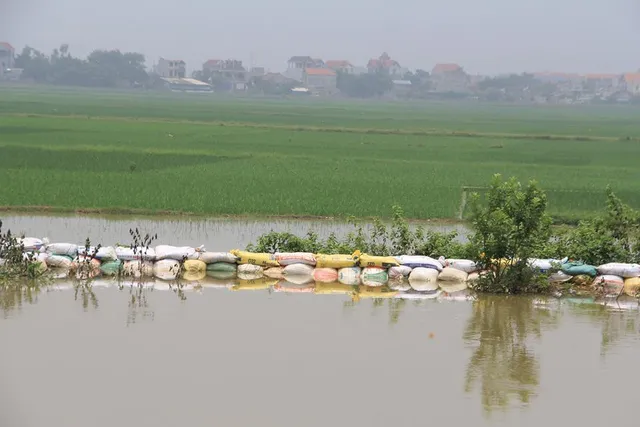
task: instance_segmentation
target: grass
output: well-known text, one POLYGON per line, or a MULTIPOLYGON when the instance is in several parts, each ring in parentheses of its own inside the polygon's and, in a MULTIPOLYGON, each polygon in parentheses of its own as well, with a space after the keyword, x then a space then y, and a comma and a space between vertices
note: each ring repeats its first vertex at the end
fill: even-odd
POLYGON ((582 218, 600 210, 608 183, 627 203, 640 208, 640 110, 630 107, 540 107, 446 104, 330 102, 317 99, 271 100, 221 98, 217 96, 0 88, 0 206, 48 206, 59 209, 177 211, 207 214, 297 215, 322 216, 388 216, 391 204, 402 204, 409 218, 452 218, 457 214, 463 186, 485 186, 494 173, 538 180, 549 195, 551 213, 565 219, 582 218))

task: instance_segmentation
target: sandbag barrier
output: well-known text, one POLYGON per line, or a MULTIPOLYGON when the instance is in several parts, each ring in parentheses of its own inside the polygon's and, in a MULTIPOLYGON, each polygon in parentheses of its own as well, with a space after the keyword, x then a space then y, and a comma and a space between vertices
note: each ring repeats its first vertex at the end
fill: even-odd
MULTIPOLYGON (((95 278, 101 276, 129 277, 138 279, 155 278, 164 281, 179 280, 216 284, 227 283, 233 289, 272 289, 279 292, 352 293, 357 290, 359 295, 378 298, 391 297, 408 298, 435 295, 442 291, 448 294, 463 293, 482 273, 474 261, 410 255, 392 256, 374 256, 361 253, 331 255, 306 253, 255 253, 239 250, 227 252, 211 252, 202 247, 181 247, 162 245, 154 247, 109 247, 89 248, 69 243, 48 243, 47 239, 23 238, 18 242, 24 246, 25 256, 39 264, 41 270, 51 269, 54 278, 95 278)), ((598 286, 607 295, 622 295, 636 296, 640 290, 640 264, 609 263, 597 267, 566 259, 531 259, 527 261, 536 272, 549 273, 549 281, 553 283, 569 282, 581 286, 598 286)))

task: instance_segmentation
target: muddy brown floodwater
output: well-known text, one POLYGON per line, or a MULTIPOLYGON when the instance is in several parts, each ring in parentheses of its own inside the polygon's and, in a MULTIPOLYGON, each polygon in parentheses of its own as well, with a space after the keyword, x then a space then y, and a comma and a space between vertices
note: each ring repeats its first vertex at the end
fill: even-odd
MULTIPOLYGON (((445 296, 429 300, 363 299, 354 302, 348 295, 294 294, 274 292, 273 288, 233 291, 227 287, 186 290, 183 298, 163 285, 154 290, 120 289, 112 283, 100 281, 89 291, 64 282, 38 292, 0 295, 0 427, 161 426, 425 426, 527 426, 554 425, 589 426, 637 426, 638 364, 640 360, 640 315, 637 302, 626 298, 606 308, 587 299, 551 299, 485 296, 473 301, 454 301, 445 296)), ((31 235, 59 240, 81 239, 88 230, 95 238, 126 239, 133 223, 96 219, 5 217, 5 225, 34 231, 31 235)), ((179 244, 203 244, 219 249, 243 245, 275 224, 259 225, 249 222, 235 228, 226 224, 211 222, 190 227, 184 223, 149 221, 159 232, 174 230, 164 242, 179 244)))

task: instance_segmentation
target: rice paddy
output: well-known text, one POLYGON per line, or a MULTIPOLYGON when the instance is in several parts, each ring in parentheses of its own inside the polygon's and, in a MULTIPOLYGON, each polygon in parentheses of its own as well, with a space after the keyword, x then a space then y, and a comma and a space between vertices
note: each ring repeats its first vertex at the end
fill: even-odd
POLYGON ((392 203, 401 205, 410 219, 457 218, 464 187, 485 187, 494 173, 537 180, 549 195, 551 213, 559 219, 585 218, 601 209, 607 184, 631 206, 640 207, 640 110, 631 106, 575 107, 494 106, 459 103, 407 103, 233 98, 210 95, 150 94, 128 92, 79 91, 0 87, 0 207, 47 207, 60 210, 96 209, 105 211, 184 212, 209 215, 389 216, 392 203))

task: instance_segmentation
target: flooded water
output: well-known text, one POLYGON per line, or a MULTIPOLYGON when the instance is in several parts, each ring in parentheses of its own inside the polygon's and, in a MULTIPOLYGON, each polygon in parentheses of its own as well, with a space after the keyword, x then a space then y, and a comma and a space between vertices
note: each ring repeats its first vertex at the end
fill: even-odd
MULTIPOLYGON (((0 293, 0 426, 32 427, 119 426, 327 426, 421 426, 426 425, 513 426, 568 425, 591 426, 637 426, 637 390, 640 355, 640 313, 636 300, 624 298, 606 307, 587 299, 543 299, 516 297, 455 298, 444 293, 430 299, 400 299, 398 294, 381 295, 364 288, 351 292, 337 285, 320 285, 288 289, 268 280, 251 282, 207 280, 178 292, 174 286, 157 281, 156 288, 118 287, 115 282, 99 280, 92 287, 62 281, 42 290, 0 293)), ((34 231, 28 234, 59 240, 82 239, 88 230, 95 238, 125 239, 132 224, 96 219, 72 220, 68 218, 37 219, 22 217, 4 223, 34 231)), ((180 221, 164 225, 170 243, 210 245, 212 249, 228 249, 227 234, 240 247, 271 226, 249 222, 233 226, 215 222, 192 230, 180 221)))

